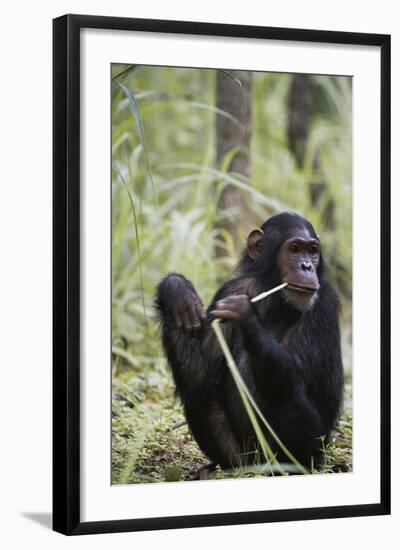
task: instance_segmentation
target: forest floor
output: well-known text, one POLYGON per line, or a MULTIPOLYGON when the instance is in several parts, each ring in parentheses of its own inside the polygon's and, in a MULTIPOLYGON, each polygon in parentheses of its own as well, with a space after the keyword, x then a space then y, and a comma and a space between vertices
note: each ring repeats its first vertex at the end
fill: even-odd
MULTIPOLYGON (((192 480, 200 468, 209 462, 199 448, 188 429, 179 400, 175 395, 172 377, 164 359, 159 358, 142 370, 133 370, 125 365, 114 366, 112 410, 112 484, 118 484, 192 480)), ((339 420, 331 442, 326 447, 324 465, 320 473, 341 472, 348 472, 352 470, 352 414, 351 381, 350 376, 346 376, 345 393, 343 412, 339 420)), ((238 469, 227 473, 217 470, 215 478, 232 477, 253 477, 257 475, 265 475, 254 469, 238 469)))

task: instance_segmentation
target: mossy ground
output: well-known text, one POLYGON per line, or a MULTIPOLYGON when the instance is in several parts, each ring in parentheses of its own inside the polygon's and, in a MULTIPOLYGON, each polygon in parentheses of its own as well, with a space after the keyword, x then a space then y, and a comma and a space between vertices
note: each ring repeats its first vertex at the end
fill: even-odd
MULTIPOLYGON (((160 361, 144 373, 122 368, 113 382, 112 419, 112 484, 118 484, 175 481, 193 479, 200 468, 209 462, 199 448, 190 433, 183 414, 182 408, 174 392, 173 381, 164 361, 160 361)), ((325 462, 321 473, 352 471, 352 413, 350 396, 351 386, 347 382, 344 409, 332 439, 325 449, 325 462)), ((232 477, 250 477, 264 474, 251 469, 240 469, 226 473, 219 470, 215 473, 217 478, 232 477)))

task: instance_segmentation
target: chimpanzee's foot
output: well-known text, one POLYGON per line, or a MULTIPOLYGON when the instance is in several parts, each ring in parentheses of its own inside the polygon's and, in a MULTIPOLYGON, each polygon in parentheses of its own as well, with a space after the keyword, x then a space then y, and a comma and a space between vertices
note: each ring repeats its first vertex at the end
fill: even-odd
POLYGON ((199 470, 194 477, 193 480, 206 480, 213 479, 215 478, 215 474, 216 464, 214 463, 210 463, 200 468, 199 470))

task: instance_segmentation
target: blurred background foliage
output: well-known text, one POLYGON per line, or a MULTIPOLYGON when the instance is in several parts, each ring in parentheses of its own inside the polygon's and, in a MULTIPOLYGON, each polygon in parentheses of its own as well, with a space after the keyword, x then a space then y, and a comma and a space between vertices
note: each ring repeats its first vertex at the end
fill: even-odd
MULTIPOLYGON (((351 308, 352 204, 352 83, 349 77, 327 76, 121 65, 112 67, 112 337, 113 363, 113 483, 189 479, 200 465, 206 462, 187 430, 162 351, 152 304, 155 287, 161 278, 170 271, 184 273, 192 282, 207 305, 220 283, 231 276, 243 247, 248 230, 261 224, 270 216, 283 210, 296 211, 310 220, 321 237, 331 279, 342 297, 342 339, 346 378, 346 401, 335 445, 327 450, 326 471, 351 469, 351 308)), ((232 475, 253 475, 239 470, 232 475)))

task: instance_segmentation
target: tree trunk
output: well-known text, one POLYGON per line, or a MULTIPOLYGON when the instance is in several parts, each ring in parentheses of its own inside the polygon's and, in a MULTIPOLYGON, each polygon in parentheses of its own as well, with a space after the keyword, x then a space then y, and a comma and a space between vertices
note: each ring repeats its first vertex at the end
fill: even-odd
MULTIPOLYGON (((287 131, 288 143, 299 168, 304 168, 306 150, 311 128, 312 118, 316 110, 315 106, 319 99, 317 91, 310 75, 294 75, 292 81, 288 96, 288 118, 287 131)), ((310 183, 309 191, 310 201, 314 208, 323 208, 323 225, 322 230, 332 232, 336 229, 335 205, 331 194, 327 195, 329 191, 320 163, 319 151, 317 149, 313 161, 313 173, 317 176, 317 180, 310 183)), ((334 246, 328 259, 329 263, 333 267, 338 287, 342 294, 347 297, 352 296, 345 267, 341 261, 334 246)))
MULTIPOLYGON (((252 101, 252 73, 248 71, 234 71, 224 72, 220 69, 217 73, 216 94, 216 107, 233 116, 234 120, 220 114, 216 114, 216 156, 219 169, 229 151, 235 151, 227 171, 244 176, 249 182, 250 174, 250 144, 252 125, 251 105, 252 101)), ((225 216, 219 227, 228 231, 237 246, 238 244, 238 227, 241 226, 247 230, 249 225, 249 210, 247 205, 246 198, 238 188, 232 185, 228 185, 223 189, 218 202, 218 208, 224 211, 225 216)), ((218 247, 217 255, 221 256, 225 254, 222 248, 218 247)))
POLYGON ((315 96, 312 81, 309 75, 294 75, 290 87, 288 97, 288 124, 287 129, 288 143, 299 168, 304 168, 305 153, 310 132, 311 120, 314 110, 315 96))
MULTIPOLYGON (((299 168, 304 168, 306 150, 311 128, 312 118, 316 110, 315 106, 318 100, 318 93, 310 75, 297 74, 293 76, 288 98, 288 124, 287 129, 288 143, 299 168)), ((317 149, 313 162, 313 171, 319 180, 311 182, 309 190, 311 203, 314 207, 318 208, 321 204, 323 199, 328 191, 326 182, 320 166, 320 157, 317 149)), ((335 210, 333 200, 329 196, 324 209, 324 229, 335 230, 335 210)))

